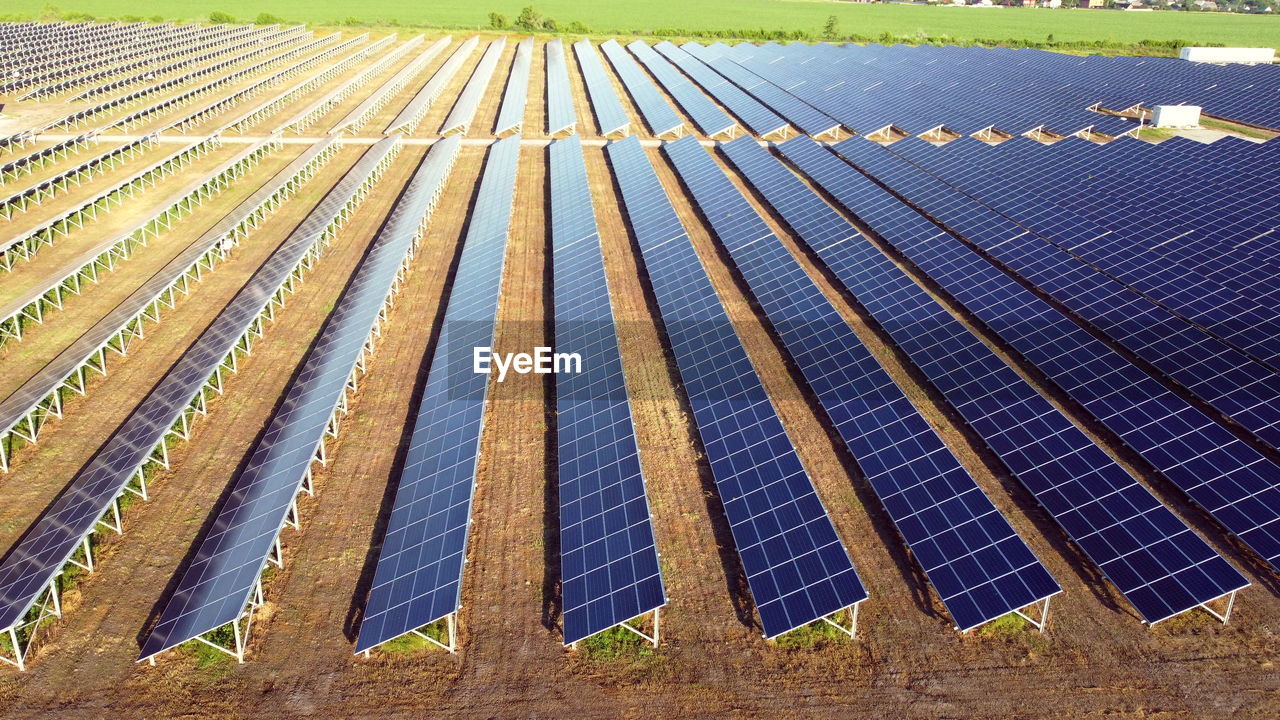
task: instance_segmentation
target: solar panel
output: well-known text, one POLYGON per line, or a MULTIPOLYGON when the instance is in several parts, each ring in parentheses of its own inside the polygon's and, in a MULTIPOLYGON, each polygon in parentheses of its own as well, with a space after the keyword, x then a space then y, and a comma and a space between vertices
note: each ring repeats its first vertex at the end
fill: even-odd
POLYGON ((397 131, 412 132, 432 105, 470 56, 479 43, 479 36, 473 36, 461 44, 422 87, 396 117, 389 123, 384 132, 389 133, 397 131))
POLYGON ((857 607, 868 595, 750 360, 636 136, 607 145, 607 150, 659 309, 701 440, 766 637, 771 638, 851 608, 855 632, 857 607))
POLYGON ((775 134, 784 135, 789 128, 787 121, 690 54, 667 40, 654 45, 655 50, 665 57, 696 82, 730 112, 734 114, 752 133, 763 138, 775 134))
POLYGON ((442 136, 454 132, 466 133, 477 110, 480 101, 491 79, 506 45, 506 37, 501 37, 489 45, 440 129, 442 136))
POLYGON ((594 47, 589 40, 583 39, 574 44, 574 49, 600 133, 606 137, 615 133, 627 133, 630 126, 630 119, 623 107, 611 81, 594 47))
POLYGON ((495 135, 501 135, 508 132, 522 132, 532 57, 533 38, 528 38, 518 44, 494 130, 495 135))
MULTIPOLYGON (((1044 602, 1061 589, 1042 565, 799 264, 702 147, 692 137, 664 145, 664 150, 755 296, 781 340, 887 510, 961 631, 1032 605, 1044 602)), ((820 201, 750 137, 742 137, 719 148, 786 217, 807 217, 820 201)), ((838 223, 823 227, 827 234, 851 230, 841 217, 838 223)))
MULTIPOLYGON (((995 267, 984 263, 971 265, 969 275, 941 283, 971 311, 1117 435, 1232 532, 1274 566, 1280 567, 1280 467, 1199 411, 995 267)), ((1021 227, 1008 222, 942 183, 877 146, 841 143, 836 150, 853 154, 859 165, 873 170, 878 178, 894 187, 906 187, 909 199, 981 246, 1003 246, 1025 241, 1042 244, 1021 227)))
POLYGON ((302 262, 327 238, 340 213, 358 198, 359 191, 392 156, 398 140, 388 138, 369 150, 278 248, 149 393, 50 506, 0 562, 0 628, 10 628, 18 624, 41 595, 56 581, 56 576, 128 486, 139 469, 198 397, 202 397, 207 383, 246 334, 254 332, 254 324, 302 262))
MULTIPOLYGON (((295 497, 309 486, 311 462, 321 454, 325 435, 334 431, 341 402, 351 389, 351 379, 359 361, 367 351, 381 313, 457 155, 459 139, 450 138, 437 143, 409 181, 286 391, 283 401, 212 523, 212 530, 203 539, 143 645, 140 661, 243 618, 253 611, 255 591, 261 592, 260 579, 291 513, 296 517, 295 497)), ((246 633, 238 633, 237 656, 242 659, 246 633)))
POLYGON ((562 132, 574 132, 576 127, 576 115, 569 83, 568 72, 563 46, 560 38, 554 38, 545 44, 546 59, 547 133, 552 136, 562 132))
POLYGON ((452 36, 447 35, 439 39, 403 67, 334 125, 330 131, 334 133, 358 129, 371 119, 374 114, 388 103, 394 95, 408 85, 409 81, 446 48, 452 42, 452 36))
POLYGON ((671 63, 642 41, 638 40, 626 46, 630 50, 675 100, 703 134, 713 138, 719 135, 733 136, 737 128, 736 122, 705 95, 671 63))
MULTIPOLYGON (((879 250, 860 237, 858 242, 840 241, 812 249, 886 331, 980 437, 1148 623, 1152 624, 1233 593, 1249 584, 1244 577, 1094 443, 1087 436, 879 250)), ((970 276, 985 260, 965 251, 951 237, 809 138, 796 138, 777 146, 783 155, 826 192, 941 285, 970 276)))
POLYGON ((552 143, 549 150, 554 291, 555 352, 578 354, 582 371, 556 373, 557 435, 564 643, 568 645, 664 606, 666 601, 625 382, 603 260, 579 138, 575 135, 552 143))
POLYGON ((610 39, 601 45, 601 49, 608 58, 653 135, 659 137, 668 134, 679 136, 683 131, 683 122, 638 64, 615 40, 610 39))
POLYGON ((473 348, 492 347, 512 208, 521 138, 518 134, 496 141, 491 147, 465 239, 439 337, 424 388, 358 636, 356 651, 361 652, 445 618, 449 622, 447 649, 455 649, 455 613, 460 608, 463 570, 481 433, 489 383, 487 375, 473 372, 473 348))

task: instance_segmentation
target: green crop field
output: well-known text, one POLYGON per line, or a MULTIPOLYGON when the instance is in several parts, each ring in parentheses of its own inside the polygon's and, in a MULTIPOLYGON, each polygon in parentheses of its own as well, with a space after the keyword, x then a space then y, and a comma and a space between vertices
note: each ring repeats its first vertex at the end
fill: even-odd
MULTIPOLYGON (((1280 19, 1266 16, 1217 13, 1088 11, 1011 8, 962 8, 790 0, 632 0, 592 2, 581 0, 532 0, 542 17, 554 19, 558 31, 629 35, 777 37, 780 31, 794 33, 798 39, 820 39, 824 23, 832 14, 838 18, 837 35, 858 40, 917 42, 997 43, 1088 48, 1097 47, 1118 51, 1157 48, 1166 52, 1183 43, 1272 47, 1280 36, 1280 19)), ((11 0, 4 6, 6 15, 34 17, 69 12, 104 18, 135 16, 185 20, 207 19, 212 11, 221 11, 241 20, 252 20, 265 11, 286 20, 323 24, 403 25, 446 28, 488 27, 490 12, 498 12, 511 24, 529 0, 283 0, 154 0, 144 3, 121 0, 58 0, 56 10, 42 0, 11 0)))

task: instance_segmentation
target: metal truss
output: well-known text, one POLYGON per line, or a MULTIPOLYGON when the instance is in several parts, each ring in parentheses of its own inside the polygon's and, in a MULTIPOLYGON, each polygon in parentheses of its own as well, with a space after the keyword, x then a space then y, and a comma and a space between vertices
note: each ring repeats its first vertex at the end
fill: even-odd
POLYGON ((55 163, 97 143, 97 131, 90 131, 6 163, 0 167, 0 186, 55 163))

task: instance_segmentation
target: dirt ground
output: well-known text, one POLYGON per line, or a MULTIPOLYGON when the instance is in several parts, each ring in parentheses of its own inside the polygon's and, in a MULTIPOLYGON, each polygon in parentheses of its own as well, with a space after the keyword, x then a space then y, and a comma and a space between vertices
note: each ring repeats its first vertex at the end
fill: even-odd
MULTIPOLYGON (((1172 718, 1191 717, 1273 717, 1280 692, 1280 582, 1155 478, 1131 469, 1251 579, 1226 627, 1204 613, 1190 613, 1150 628, 1100 579, 1032 500, 967 433, 916 371, 775 217, 765 218, 1062 585, 1045 632, 1005 623, 958 635, 917 570, 878 501, 806 392, 736 273, 657 148, 648 151, 870 594, 854 640, 813 636, 813 643, 768 642, 761 635, 731 540, 603 150, 596 144, 584 148, 667 594, 659 649, 631 648, 612 656, 564 649, 558 623, 558 525, 549 383, 534 374, 493 383, 482 445, 456 655, 433 649, 352 652, 417 402, 447 297, 488 148, 466 143, 338 437, 301 508, 301 529, 283 532, 285 568, 271 573, 244 663, 180 650, 164 653, 155 667, 135 663, 144 630, 169 597, 166 589, 273 413, 293 373, 427 147, 415 142, 404 147, 390 169, 266 330, 187 442, 173 447, 172 468, 154 479, 152 500, 127 509, 124 536, 102 536, 98 572, 83 576, 65 596, 65 617, 44 627, 26 673, 0 668, 0 706, 5 717, 425 717, 666 717, 699 716, 1172 718)), ((56 419, 0 479, 0 545, 11 545, 366 147, 353 142, 156 324, 56 419)), ((11 390, 305 148, 289 143, 223 193, 0 352, 0 395, 11 390)), ((497 352, 521 351, 548 342, 549 185, 545 147, 522 147, 496 342, 497 352)), ((66 262, 82 243, 163 205, 164 189, 178 187, 244 146, 232 143, 1 277, 0 298, 17 294, 66 262)), ((460 35, 356 134, 374 138, 467 36, 460 35)), ((490 138, 518 37, 512 36, 467 137, 490 138)), ((536 44, 524 137, 544 139, 545 55, 536 44)), ((417 127, 415 138, 432 138, 484 50, 482 44, 417 127)), ((385 69, 305 131, 318 136, 408 62, 408 56, 385 69)), ((265 133, 360 70, 355 67, 261 121, 248 135, 265 133)), ((566 43, 580 132, 599 141, 572 49, 566 43)), ((1124 463, 1129 459, 1105 432, 1063 406, 1124 463)), ((615 83, 638 133, 646 130, 620 83, 615 83)), ((97 186, 97 180, 58 197, 58 209, 97 186)), ((55 209, 52 205, 2 230, 12 233, 55 209)), ((120 177, 150 161, 141 157, 112 172, 120 177)), ((48 115, 30 103, 13 105, 14 112, 48 115)), ((230 111, 236 113, 270 99, 267 92, 230 111)), ((168 120, 233 92, 230 87, 168 120)))

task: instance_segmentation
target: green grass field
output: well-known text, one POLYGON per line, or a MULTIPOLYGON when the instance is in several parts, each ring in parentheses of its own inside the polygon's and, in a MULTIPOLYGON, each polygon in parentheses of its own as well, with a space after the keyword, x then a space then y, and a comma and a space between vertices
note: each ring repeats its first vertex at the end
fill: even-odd
MULTIPOLYGON (((207 19, 211 11, 221 11, 247 21, 266 11, 287 20, 326 25, 341 24, 400 25, 457 29, 487 27, 489 13, 496 10, 513 23, 523 6, 533 3, 544 17, 554 18, 562 32, 575 20, 594 34, 677 36, 731 34, 751 38, 756 30, 802 32, 818 39, 828 15, 839 18, 838 35, 857 39, 914 42, 1001 43, 1035 45, 1096 47, 1123 52, 1129 45, 1134 52, 1164 45, 1165 53, 1182 43, 1271 47, 1280 36, 1280 18, 1216 13, 1087 11, 1010 8, 959 8, 801 0, 621 0, 594 2, 583 0, 213 0, 153 0, 145 4, 120 0, 57 0, 57 9, 105 18, 136 16, 183 20, 207 19)), ((10 0, 4 7, 4 15, 36 17, 50 10, 45 0, 10 0)))

